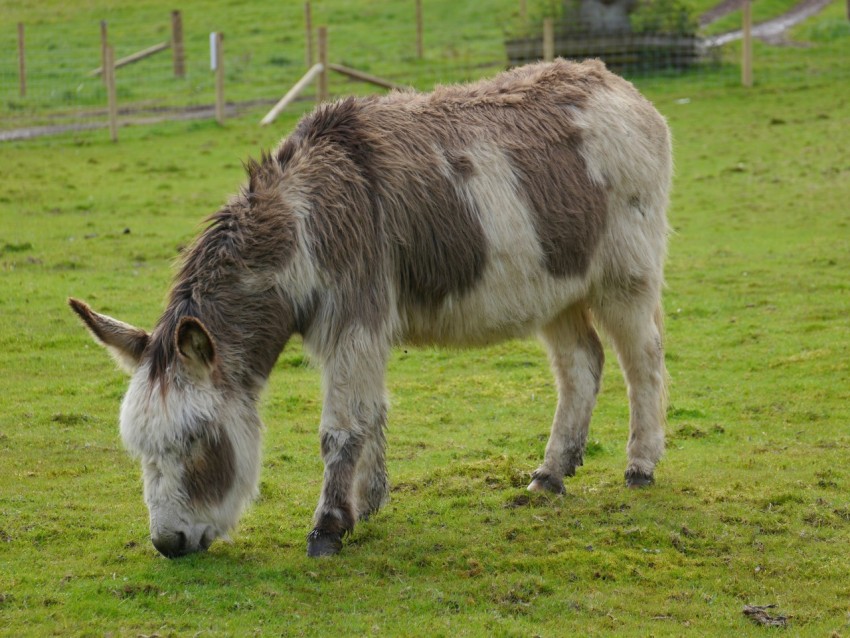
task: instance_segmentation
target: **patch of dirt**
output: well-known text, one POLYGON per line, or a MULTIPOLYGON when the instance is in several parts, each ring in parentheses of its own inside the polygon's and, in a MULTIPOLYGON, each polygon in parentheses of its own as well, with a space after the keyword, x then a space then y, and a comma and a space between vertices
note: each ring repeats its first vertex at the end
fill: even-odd
POLYGON ((770 614, 766 611, 774 609, 776 605, 772 604, 763 606, 746 605, 743 610, 743 614, 755 623, 762 626, 769 627, 786 627, 788 619, 786 616, 770 614))
POLYGON ((504 507, 512 509, 523 507, 527 505, 532 501, 530 495, 522 493, 517 495, 506 503, 504 507))

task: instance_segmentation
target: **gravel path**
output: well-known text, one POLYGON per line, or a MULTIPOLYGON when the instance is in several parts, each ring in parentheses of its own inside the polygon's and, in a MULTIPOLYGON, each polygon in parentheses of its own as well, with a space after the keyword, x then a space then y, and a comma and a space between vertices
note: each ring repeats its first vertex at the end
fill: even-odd
MULTIPOLYGON (((128 110, 119 112, 119 126, 157 123, 167 121, 179 121, 201 119, 213 119, 215 115, 215 105, 191 106, 193 107, 128 110)), ((68 132, 84 131, 109 128, 105 112, 93 112, 87 116, 83 113, 82 117, 99 118, 94 121, 45 125, 5 130, 0 130, 0 142, 5 141, 23 140, 68 132)), ((273 105, 277 100, 254 100, 238 103, 230 103, 225 106, 225 117, 233 117, 258 106, 273 105)))
MULTIPOLYGON (((784 44, 787 29, 818 13, 826 7, 833 0, 803 0, 787 12, 770 20, 755 25, 752 30, 752 35, 771 44, 784 44)), ((723 2, 704 14, 700 18, 700 26, 704 26, 741 7, 742 0, 725 0, 723 2), (709 21, 703 23, 704 19, 709 21)), ((717 47, 742 38, 742 30, 736 30, 706 38, 705 44, 709 47, 717 47)))

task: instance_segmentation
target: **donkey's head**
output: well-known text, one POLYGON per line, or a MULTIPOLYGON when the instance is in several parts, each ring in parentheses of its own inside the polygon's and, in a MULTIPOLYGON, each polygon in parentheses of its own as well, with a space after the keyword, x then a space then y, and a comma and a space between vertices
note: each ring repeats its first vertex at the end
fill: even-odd
POLYGON ((198 318, 184 317, 173 325, 161 323, 152 334, 96 312, 83 302, 72 299, 68 301, 98 342, 105 346, 132 378, 121 408, 120 429, 123 441, 129 452, 141 460, 144 480, 144 498, 149 510, 151 539, 158 551, 170 558, 207 549, 216 538, 223 537, 234 527, 243 509, 255 494, 259 475, 261 425, 252 393, 232 390, 224 380, 227 376, 213 337, 198 318), (173 353, 165 366, 155 360, 163 348, 173 353))

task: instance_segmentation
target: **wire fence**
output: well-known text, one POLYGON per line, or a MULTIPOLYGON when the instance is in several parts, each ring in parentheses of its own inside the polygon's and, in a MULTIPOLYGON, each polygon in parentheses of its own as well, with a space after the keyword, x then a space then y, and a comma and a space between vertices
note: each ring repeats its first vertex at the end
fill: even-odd
MULTIPOLYGON (((181 77, 175 77, 171 16, 140 8, 132 14, 107 15, 107 38, 114 48, 116 61, 164 42, 169 48, 116 70, 116 91, 121 123, 142 122, 165 118, 211 117, 215 100, 215 76, 210 67, 210 32, 223 32, 225 97, 228 114, 274 103, 307 69, 307 38, 305 5, 297 2, 275 7, 263 3, 212 17, 181 11, 185 70, 181 77)), ((422 30, 421 47, 418 51, 414 3, 380 2, 370 15, 353 14, 338 3, 312 2, 312 25, 326 24, 328 29, 328 60, 388 79, 395 83, 423 88, 435 83, 466 80, 505 67, 506 61, 499 47, 499 24, 493 15, 484 29, 480 20, 467 20, 460 5, 451 29, 422 30), (370 27, 364 39, 363 21, 369 19, 370 27)), ((23 24, 23 55, 25 63, 25 87, 20 81, 18 33, 13 23, 0 34, 0 45, 6 53, 0 60, 0 132, 22 129, 21 136, 72 126, 79 128, 106 126, 107 90, 102 78, 91 73, 102 65, 100 21, 92 18, 87 24, 23 24)), ((334 95, 375 90, 335 75, 330 88, 334 95)), ((311 86, 304 97, 309 100, 316 90, 311 86)))
MULTIPOLYGON (((443 0, 381 0, 354 8, 338 0, 306 2, 256 3, 208 13, 192 4, 180 13, 181 46, 175 42, 173 16, 145 7, 106 10, 103 15, 48 16, 29 24, 3 23, 0 43, 0 121, 0 139, 14 139, 47 132, 107 126, 107 89, 102 76, 93 73, 102 63, 102 19, 117 61, 158 45, 160 51, 115 70, 119 122, 123 124, 169 119, 213 117, 216 98, 216 78, 210 67, 210 32, 223 32, 224 90, 227 116, 247 110, 266 110, 304 74, 316 57, 315 26, 328 25, 327 60, 401 84, 426 89, 436 83, 462 81, 491 74, 510 65, 541 58, 551 54, 574 58, 600 57, 629 78, 654 78, 691 73, 709 82, 728 82, 739 75, 738 44, 733 40, 723 47, 707 47, 705 38, 694 30, 663 34, 647 29, 626 33, 595 33, 587 27, 571 30, 557 23, 548 38, 543 23, 544 10, 559 3, 504 0, 496 3, 498 10, 484 13, 475 4, 443 0), (176 72, 177 47, 183 50, 181 74, 176 72)), ((330 94, 364 93, 376 90, 339 75, 332 76, 330 94)), ((312 84, 293 108, 305 110, 316 95, 312 84)))

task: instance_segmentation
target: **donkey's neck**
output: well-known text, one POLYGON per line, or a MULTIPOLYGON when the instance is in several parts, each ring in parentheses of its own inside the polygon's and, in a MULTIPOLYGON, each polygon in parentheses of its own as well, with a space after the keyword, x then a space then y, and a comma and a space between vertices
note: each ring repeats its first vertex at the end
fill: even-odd
POLYGON ((269 291, 256 295, 247 294, 236 288, 222 287, 218 290, 190 289, 177 285, 173 291, 167 308, 154 331, 151 343, 151 376, 160 378, 178 360, 174 335, 182 318, 189 316, 199 319, 212 337, 223 382, 235 389, 258 391, 268 377, 280 353, 295 329, 295 323, 291 306, 282 295, 269 291))
MULTIPOLYGON (((186 316, 195 317, 203 323, 215 343, 225 382, 254 392, 267 379, 281 351, 297 327, 294 305, 289 297, 274 282, 273 274, 279 264, 268 256, 273 253, 266 238, 260 237, 255 219, 251 218, 246 206, 238 206, 239 201, 224 209, 213 218, 213 224, 203 232, 187 254, 170 293, 168 305, 154 333, 151 375, 162 374, 177 359, 173 335, 181 319, 186 316)), ((280 249, 287 249, 285 240, 280 249)))

